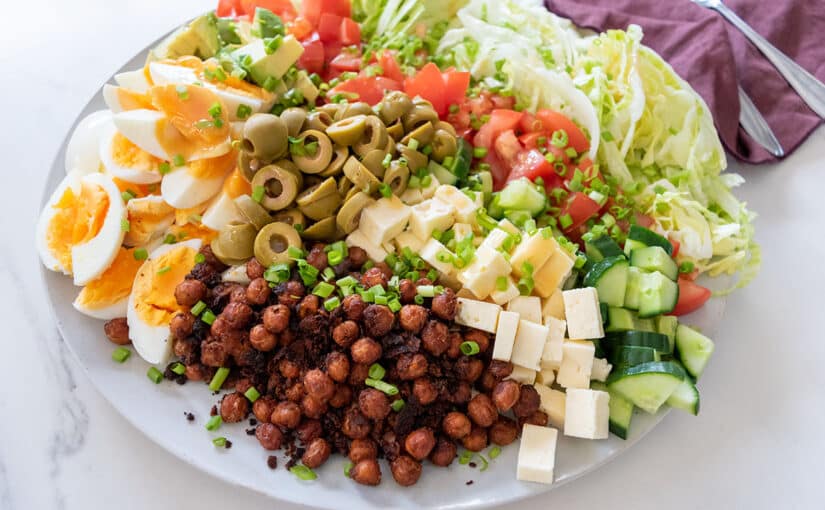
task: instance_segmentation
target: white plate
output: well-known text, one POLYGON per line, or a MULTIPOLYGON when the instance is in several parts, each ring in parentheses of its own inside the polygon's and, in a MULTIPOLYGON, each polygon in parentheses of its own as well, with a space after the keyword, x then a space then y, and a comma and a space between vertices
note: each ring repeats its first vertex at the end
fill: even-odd
MULTIPOLYGON (((630 447, 656 425, 667 411, 651 415, 636 411, 628 440, 624 441, 612 435, 605 441, 591 441, 560 436, 557 452, 554 485, 544 485, 516 481, 515 472, 518 442, 506 447, 485 473, 455 462, 447 469, 426 464, 419 482, 413 488, 402 488, 393 481, 388 466, 382 462, 382 484, 376 488, 359 486, 344 476, 345 457, 333 456, 318 472, 318 481, 302 482, 282 467, 287 460, 278 451, 279 467, 273 471, 267 467, 266 460, 270 452, 263 451, 255 438, 245 434, 248 423, 224 425, 215 433, 206 431, 204 425, 212 406, 218 399, 202 383, 190 383, 182 386, 166 381, 156 387, 145 375, 149 366, 134 353, 124 365, 111 361, 112 345, 106 340, 102 329, 103 323, 79 314, 71 305, 79 289, 73 286, 70 278, 42 269, 47 292, 60 332, 95 386, 125 418, 154 441, 189 464, 231 484, 248 488, 281 500, 324 508, 425 508, 443 509, 476 508, 508 503, 550 490, 594 470, 630 447), (211 438, 224 435, 234 443, 230 450, 213 447, 211 438), (195 413, 196 421, 188 422, 184 416, 185 411, 195 413)), ((723 314, 724 300, 714 299, 689 321, 711 333, 723 314)), ((63 162, 66 144, 66 139, 53 163, 41 205, 65 174, 63 162)), ((78 117, 74 124, 91 112, 106 107, 99 90, 78 117)), ((117 72, 135 69, 142 66, 153 43, 117 72)), ((691 420, 691 416, 684 414, 680 419, 691 420)), ((117 456, 112 456, 109 462, 117 462, 117 456)))

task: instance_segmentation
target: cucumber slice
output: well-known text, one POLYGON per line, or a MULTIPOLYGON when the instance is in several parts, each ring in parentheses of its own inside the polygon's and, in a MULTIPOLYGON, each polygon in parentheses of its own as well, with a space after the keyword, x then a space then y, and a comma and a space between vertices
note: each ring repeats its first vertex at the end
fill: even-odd
POLYGON ((651 273, 643 274, 641 279, 638 314, 640 318, 647 318, 671 312, 675 308, 679 295, 679 287, 673 280, 669 279, 659 271, 651 273))
POLYGON ((607 382, 608 388, 618 393, 629 400, 636 406, 649 413, 654 414, 668 399, 682 383, 686 377, 683 368, 672 362, 658 362, 654 361, 623 369, 610 375, 607 382))
POLYGON ((428 164, 428 171, 437 179, 440 184, 454 185, 457 183, 458 179, 455 174, 449 171, 448 169, 432 160, 428 164))
POLYGON ((628 346, 626 345, 617 347, 610 358, 610 362, 616 367, 615 370, 620 370, 624 368, 638 365, 654 361, 659 361, 659 355, 657 351, 651 347, 635 346, 628 346))
POLYGON ((635 329, 641 331, 654 332, 658 332, 655 327, 654 320, 647 318, 643 319, 641 318, 637 318, 635 324, 635 329))
POLYGON ((678 276, 678 267, 673 259, 668 255, 664 249, 659 246, 652 246, 639 249, 634 249, 630 256, 630 264, 633 266, 649 272, 657 271, 665 275, 670 279, 675 281, 678 276))
POLYGON ((613 351, 620 346, 633 346, 653 348, 661 354, 671 354, 670 344, 666 336, 659 333, 633 330, 609 335, 605 338, 607 346, 613 351))
POLYGON ((473 149, 469 143, 463 138, 459 137, 458 142, 457 150, 452 167, 450 169, 453 174, 460 180, 466 179, 469 173, 473 157, 473 149))
POLYGON ((623 308, 616 307, 608 307, 608 321, 605 329, 608 332, 618 332, 636 329, 635 322, 635 314, 632 312, 623 308))
POLYGON ((662 315, 655 318, 656 327, 656 331, 667 336, 670 342, 671 348, 673 349, 675 345, 675 338, 678 325, 678 321, 677 317, 673 316, 662 315))
POLYGON ((498 220, 504 219, 505 210, 499 205, 500 199, 500 192, 494 192, 490 201, 487 207, 487 213, 492 217, 498 220))
POLYGON ((604 235, 585 244, 585 251, 587 256, 595 262, 597 262, 609 257, 622 256, 623 252, 617 243, 611 238, 611 237, 604 235))
POLYGON ((546 202, 545 196, 537 190, 534 184, 526 178, 522 178, 511 181, 500 193, 498 205, 505 210, 521 210, 528 211, 530 215, 535 216, 544 209, 546 202))
POLYGON ((686 378, 676 389, 666 401, 671 407, 684 410, 694 415, 698 415, 700 404, 700 396, 698 390, 693 382, 686 378))
POLYGON ((693 329, 683 324, 679 324, 676 331, 675 343, 679 358, 682 362, 690 375, 698 379, 703 372, 715 348, 713 341, 704 335, 693 329))
POLYGON ((629 427, 632 419, 634 404, 616 392, 611 390, 603 383, 594 380, 591 384, 591 389, 602 391, 606 391, 610 394, 609 407, 609 430, 617 436, 623 439, 627 439, 629 427))
POLYGON ((596 287, 599 298, 599 301, 608 305, 618 307, 624 305, 627 284, 629 264, 622 254, 618 256, 606 258, 594 264, 592 268, 586 275, 584 279, 584 287, 596 287))
POLYGON ((674 248, 670 241, 657 233, 638 225, 631 225, 628 234, 628 238, 649 247, 658 246, 664 249, 668 256, 671 256, 674 248))
POLYGON ((638 249, 642 249, 648 246, 638 241, 633 240, 628 238, 625 242, 624 248, 624 252, 627 257, 630 257, 633 251, 638 249))
POLYGON ((633 310, 638 310, 639 308, 640 290, 643 273, 640 269, 632 266, 628 267, 628 276, 625 297, 624 307, 633 310))

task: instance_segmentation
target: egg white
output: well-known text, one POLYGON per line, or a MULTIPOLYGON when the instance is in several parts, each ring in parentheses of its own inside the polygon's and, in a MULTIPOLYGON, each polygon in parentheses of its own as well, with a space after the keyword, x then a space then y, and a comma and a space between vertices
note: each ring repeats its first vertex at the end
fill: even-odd
MULTIPOLYGON (((146 361, 152 364, 165 364, 171 356, 172 346, 170 339, 170 330, 169 325, 152 326, 142 321, 137 313, 134 292, 132 292, 129 297, 127 305, 126 316, 129 329, 129 337, 137 353, 146 361)), ((171 251, 185 246, 196 250, 200 249, 202 242, 198 239, 192 239, 172 245, 162 245, 151 252, 148 261, 159 257, 171 251)))
POLYGON ((180 167, 165 175, 161 184, 161 195, 166 202, 177 209, 189 209, 204 203, 216 196, 220 192, 224 181, 231 168, 223 175, 213 178, 201 178, 193 176, 186 166, 180 167))
POLYGON ((83 175, 81 171, 75 170, 67 174, 49 198, 40 214, 36 228, 36 242, 41 261, 46 268, 52 271, 61 272, 66 275, 70 275, 71 273, 68 268, 64 267, 51 251, 48 246, 48 229, 51 221, 56 213, 56 211, 53 207, 61 198, 68 188, 72 188, 74 192, 79 192, 80 188, 80 182, 83 175))
POLYGON ((127 310, 128 296, 116 302, 104 307, 91 309, 87 307, 78 301, 79 296, 75 299, 72 304, 77 311, 89 317, 101 320, 110 320, 126 316, 127 310))
POLYGON ((113 123, 109 123, 104 130, 100 142, 100 160, 107 171, 112 175, 117 178, 130 183, 139 184, 153 184, 161 181, 162 175, 157 171, 140 168, 134 168, 122 165, 115 161, 113 154, 113 145, 115 136, 118 132, 113 123))
POLYGON ((114 80, 119 86, 142 93, 148 92, 150 85, 144 73, 143 67, 135 70, 119 73, 114 76, 114 80))
MULTIPOLYGON (((175 214, 172 210, 168 216, 159 220, 155 225, 145 225, 144 219, 144 225, 150 233, 148 240, 136 238, 128 233, 125 237, 123 242, 128 246, 136 246, 146 243, 150 243, 159 238, 175 222, 175 214)), ((127 214, 131 222, 134 222, 140 219, 139 208, 141 204, 148 203, 161 203, 165 202, 161 196, 157 195, 152 195, 144 197, 131 199, 127 204, 127 214)))
POLYGON ((246 272, 246 265, 239 265, 235 266, 231 266, 222 273, 222 281, 236 283, 244 285, 248 285, 251 281, 246 272))
POLYGON ((240 223, 247 222, 236 206, 233 199, 225 192, 221 192, 208 207, 202 216, 201 223, 208 228, 217 231, 221 230, 227 225, 234 222, 240 223))
POLYGON ((65 169, 67 173, 76 170, 86 174, 98 171, 101 163, 98 149, 101 137, 106 125, 111 121, 112 113, 108 110, 100 110, 92 113, 81 120, 75 128, 67 144, 65 155, 65 169))

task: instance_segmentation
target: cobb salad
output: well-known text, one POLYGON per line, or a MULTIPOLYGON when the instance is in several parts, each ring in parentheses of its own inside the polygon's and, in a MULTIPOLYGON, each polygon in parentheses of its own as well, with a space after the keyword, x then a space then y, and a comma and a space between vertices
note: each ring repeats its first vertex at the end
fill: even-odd
POLYGON ((759 250, 753 239, 753 215, 731 191, 743 178, 725 171, 726 158, 704 101, 656 54, 643 45, 639 27, 586 35, 533 0, 435 2, 426 0, 220 0, 216 9, 179 28, 153 49, 144 67, 119 74, 101 90, 107 106, 79 122, 66 148, 66 176, 47 201, 36 229, 42 264, 72 278, 79 291, 73 305, 79 312, 103 321, 114 362, 126 363, 134 350, 147 364, 150 381, 203 382, 214 392, 224 391, 205 424, 216 447, 231 447, 220 427, 249 419, 261 447, 286 454, 286 468, 305 481, 336 452, 349 458, 344 475, 361 484, 378 485, 386 458, 392 478, 403 487, 417 483, 425 465, 483 463, 482 472, 506 446, 520 439, 516 477, 527 482, 552 483, 558 435, 594 441, 627 436, 635 412, 657 413, 665 405, 698 414, 697 383, 714 349, 713 341, 678 318, 701 308, 714 293, 702 283, 729 274, 718 295, 748 283, 759 267, 759 250))

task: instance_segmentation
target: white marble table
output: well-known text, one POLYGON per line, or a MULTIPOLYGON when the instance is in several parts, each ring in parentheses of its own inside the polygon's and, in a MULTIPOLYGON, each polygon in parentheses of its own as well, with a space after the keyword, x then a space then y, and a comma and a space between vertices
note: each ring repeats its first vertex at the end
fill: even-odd
MULTIPOLYGON (((33 229, 47 169, 68 127, 94 90, 130 56, 181 20, 212 6, 211 0, 71 0, 30 2, 2 2, 4 23, 0 33, 0 109, 3 125, 0 148, 3 159, 0 228, 0 302, 2 361, 0 367, 0 510, 105 509, 116 503, 119 509, 170 508, 184 496, 188 508, 292 508, 247 491, 229 487, 168 454, 122 419, 89 383, 57 333, 45 303, 34 246, 33 229)), ((764 251, 764 271, 752 285, 729 300, 726 322, 717 334, 717 352, 701 384, 703 413, 696 419, 674 411, 638 446, 593 474, 520 506, 527 509, 608 507, 644 509, 743 508, 823 508, 822 484, 825 453, 825 342, 822 332, 822 290, 825 285, 823 220, 825 130, 820 130, 799 152, 777 167, 742 169, 749 181, 740 192, 762 216, 756 225, 764 251)))

